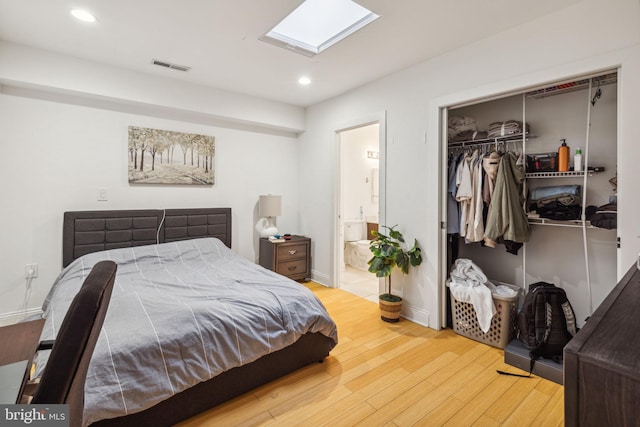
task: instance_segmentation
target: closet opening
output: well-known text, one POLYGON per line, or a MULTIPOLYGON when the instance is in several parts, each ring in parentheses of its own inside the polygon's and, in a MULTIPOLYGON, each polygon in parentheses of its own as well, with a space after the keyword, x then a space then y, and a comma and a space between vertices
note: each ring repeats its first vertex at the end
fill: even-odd
POLYGON ((617 128, 618 100, 617 69, 589 75, 444 109, 443 119, 447 174, 444 184, 447 257, 443 280, 442 324, 451 327, 457 320, 451 310, 451 297, 446 282, 457 259, 470 260, 492 283, 514 285, 524 295, 529 285, 543 280, 564 289, 576 313, 578 327, 582 325, 617 283, 617 128), (502 174, 507 167, 514 169, 511 174, 502 174), (501 210, 502 215, 495 215, 494 208, 501 210))

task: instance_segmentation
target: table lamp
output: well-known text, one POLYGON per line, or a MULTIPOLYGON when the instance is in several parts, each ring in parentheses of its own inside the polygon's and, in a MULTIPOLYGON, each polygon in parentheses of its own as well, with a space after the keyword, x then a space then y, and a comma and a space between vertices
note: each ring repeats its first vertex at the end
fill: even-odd
POLYGON ((256 230, 260 235, 262 237, 269 237, 277 234, 278 231, 275 225, 275 217, 281 215, 281 196, 277 195, 259 195, 259 214, 260 218, 256 225, 256 230))

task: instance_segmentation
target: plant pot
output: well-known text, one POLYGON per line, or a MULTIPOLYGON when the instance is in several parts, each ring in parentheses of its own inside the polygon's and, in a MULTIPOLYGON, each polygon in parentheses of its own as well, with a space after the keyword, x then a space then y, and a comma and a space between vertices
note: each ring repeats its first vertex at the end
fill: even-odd
POLYGON ((381 312, 381 319, 386 322, 394 323, 399 322, 402 305, 402 300, 396 302, 392 302, 381 299, 379 299, 379 305, 381 312))

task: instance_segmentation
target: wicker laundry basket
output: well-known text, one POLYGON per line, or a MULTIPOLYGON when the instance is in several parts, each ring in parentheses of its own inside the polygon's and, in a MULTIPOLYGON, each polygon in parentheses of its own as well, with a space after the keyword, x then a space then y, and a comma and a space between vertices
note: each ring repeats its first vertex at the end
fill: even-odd
POLYGON ((517 312, 519 296, 521 295, 521 289, 515 285, 495 281, 491 281, 496 285, 505 285, 517 291, 516 295, 512 297, 508 297, 493 295, 493 299, 496 310, 496 312, 491 321, 491 325, 487 333, 484 333, 478 324, 476 312, 472 304, 459 301, 451 294, 451 304, 453 324, 454 331, 458 334, 489 345, 504 349, 514 336, 516 327, 515 318, 517 312))

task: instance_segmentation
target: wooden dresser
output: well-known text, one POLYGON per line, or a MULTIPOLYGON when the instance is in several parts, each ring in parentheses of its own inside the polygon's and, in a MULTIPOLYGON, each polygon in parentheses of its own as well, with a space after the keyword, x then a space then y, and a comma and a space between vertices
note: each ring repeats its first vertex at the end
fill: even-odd
POLYGON ((564 376, 565 426, 640 426, 640 273, 634 264, 631 268, 596 310, 585 325, 567 345, 564 350, 564 376))
POLYGON ((259 259, 259 264, 263 267, 295 280, 308 280, 311 276, 311 239, 303 236, 292 236, 291 240, 275 243, 266 238, 260 238, 259 259))

